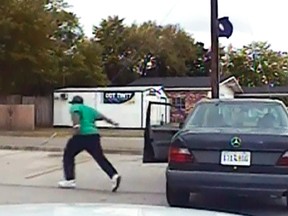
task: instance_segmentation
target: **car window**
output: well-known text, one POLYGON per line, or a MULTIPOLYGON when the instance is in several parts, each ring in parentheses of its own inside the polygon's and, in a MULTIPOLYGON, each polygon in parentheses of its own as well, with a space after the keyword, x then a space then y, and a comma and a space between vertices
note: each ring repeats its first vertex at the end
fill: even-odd
POLYGON ((195 108, 192 114, 187 121, 186 126, 189 127, 222 127, 245 128, 279 128, 288 127, 288 118, 286 109, 280 104, 276 102, 275 103, 267 102, 249 102, 243 101, 231 102, 233 101, 226 102, 221 101, 221 102, 210 103, 205 102, 198 104, 195 108))

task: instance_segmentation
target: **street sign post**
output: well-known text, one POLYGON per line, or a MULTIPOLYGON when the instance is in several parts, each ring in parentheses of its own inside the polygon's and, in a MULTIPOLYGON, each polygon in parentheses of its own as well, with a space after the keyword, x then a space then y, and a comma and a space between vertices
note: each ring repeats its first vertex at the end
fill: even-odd
POLYGON ((219 32, 218 12, 218 0, 211 0, 211 86, 212 90, 211 94, 212 98, 219 98, 219 83, 220 79, 219 74, 219 57, 218 53, 219 45, 218 30, 219 32))

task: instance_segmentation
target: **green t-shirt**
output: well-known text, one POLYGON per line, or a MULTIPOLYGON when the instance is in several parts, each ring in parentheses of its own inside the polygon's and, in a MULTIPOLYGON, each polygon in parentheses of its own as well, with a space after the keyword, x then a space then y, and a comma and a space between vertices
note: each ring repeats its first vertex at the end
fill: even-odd
POLYGON ((81 104, 72 104, 70 108, 70 112, 71 114, 76 112, 77 113, 80 115, 80 133, 81 135, 98 134, 98 129, 95 123, 95 121, 98 117, 99 119, 100 114, 97 110, 91 107, 81 104))

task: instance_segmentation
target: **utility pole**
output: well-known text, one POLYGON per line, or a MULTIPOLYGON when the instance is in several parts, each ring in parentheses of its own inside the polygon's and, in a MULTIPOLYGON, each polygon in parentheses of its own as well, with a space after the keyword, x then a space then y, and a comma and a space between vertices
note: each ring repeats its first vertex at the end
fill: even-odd
POLYGON ((218 53, 219 47, 218 33, 219 29, 218 16, 218 0, 210 0, 211 2, 211 51, 211 78, 212 98, 219 98, 219 83, 220 79, 219 74, 219 57, 218 53))

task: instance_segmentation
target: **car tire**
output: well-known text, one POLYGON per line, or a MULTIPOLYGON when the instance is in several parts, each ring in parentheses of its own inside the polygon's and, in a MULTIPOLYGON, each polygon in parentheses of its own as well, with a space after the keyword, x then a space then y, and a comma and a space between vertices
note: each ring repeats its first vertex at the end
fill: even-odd
POLYGON ((286 210, 287 209, 288 211, 288 192, 285 197, 286 210))
POLYGON ((190 193, 189 191, 181 190, 174 189, 174 188, 170 186, 168 182, 166 182, 166 198, 169 205, 169 206, 174 207, 186 207, 189 205, 190 193))

